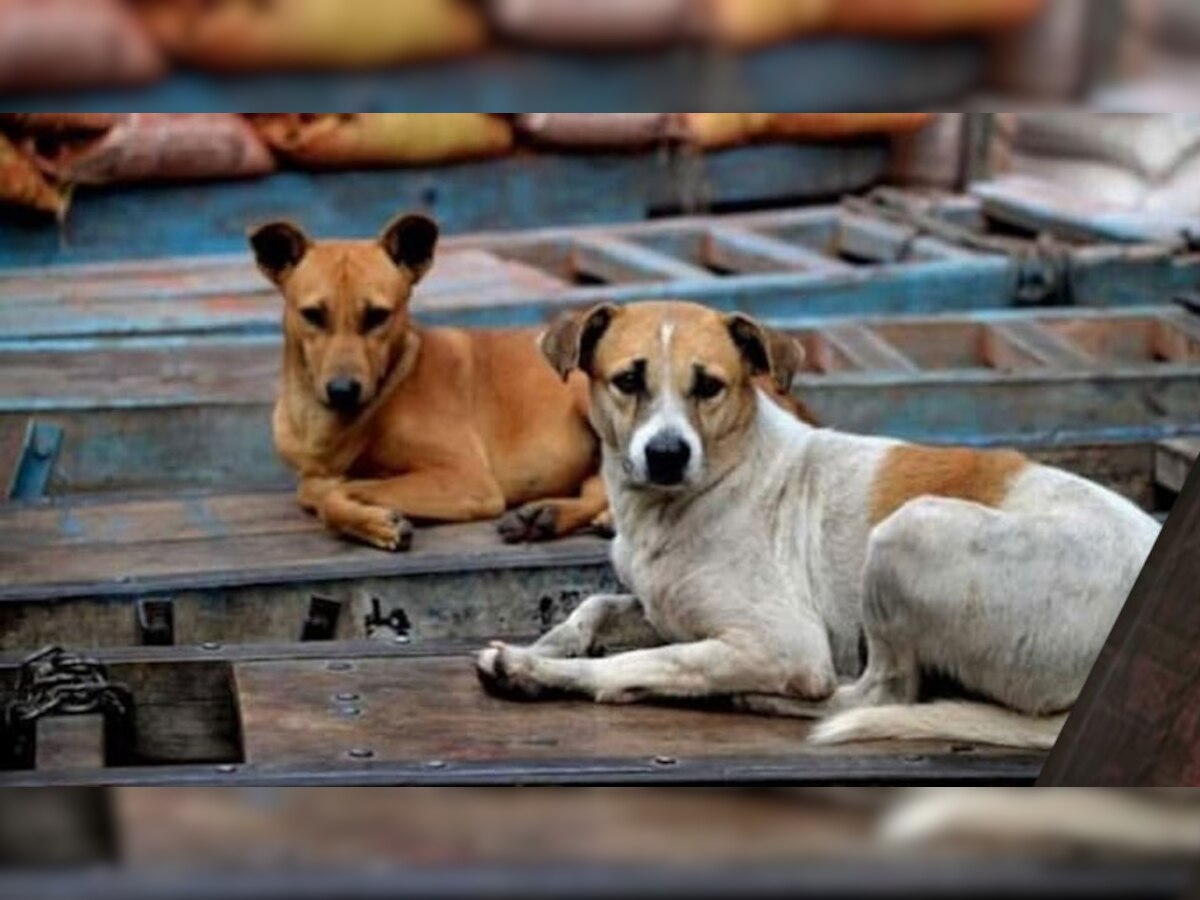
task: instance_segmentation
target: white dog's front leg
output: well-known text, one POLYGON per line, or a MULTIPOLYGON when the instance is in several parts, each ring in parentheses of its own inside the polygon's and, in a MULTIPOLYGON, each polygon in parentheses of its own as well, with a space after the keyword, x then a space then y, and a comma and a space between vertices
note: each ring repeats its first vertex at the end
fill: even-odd
POLYGON ((673 698, 731 694, 751 691, 778 692, 786 677, 778 665, 721 639, 706 640, 631 651, 604 658, 582 659, 551 658, 498 643, 481 652, 476 662, 480 677, 487 689, 509 696, 530 699, 554 692, 584 694, 600 702, 623 703, 658 697, 673 698))
POLYGON ((642 605, 636 596, 629 594, 604 594, 587 597, 566 620, 543 635, 527 649, 540 656, 565 658, 590 655, 599 638, 608 636, 623 644, 639 647, 652 646, 663 642, 646 619, 642 605))

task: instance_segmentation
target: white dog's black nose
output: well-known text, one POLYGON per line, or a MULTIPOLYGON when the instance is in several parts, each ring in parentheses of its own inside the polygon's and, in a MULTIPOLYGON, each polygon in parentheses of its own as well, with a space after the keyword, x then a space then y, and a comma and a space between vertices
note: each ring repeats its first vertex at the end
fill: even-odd
POLYGON ((646 445, 645 453, 647 476, 651 483, 664 486, 673 486, 681 483, 691 456, 690 447, 679 434, 669 431, 657 433, 646 445))
POLYGON ((339 376, 331 379, 326 383, 325 390, 329 405, 336 410, 343 412, 350 412, 357 408, 361 399, 362 387, 359 381, 351 377, 339 376))

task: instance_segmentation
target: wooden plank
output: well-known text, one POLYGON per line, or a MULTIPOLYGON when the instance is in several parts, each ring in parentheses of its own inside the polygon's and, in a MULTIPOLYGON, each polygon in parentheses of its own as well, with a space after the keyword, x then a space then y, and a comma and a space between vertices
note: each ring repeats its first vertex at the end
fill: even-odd
POLYGON ((1132 590, 1065 725, 1039 784, 1058 786, 1200 786, 1200 726, 1196 715, 1200 665, 1200 610, 1195 602, 1200 560, 1200 469, 1191 471, 1180 496, 1132 590))
POLYGON ((1081 346, 1064 338, 1059 334, 1048 330, 1035 320, 1007 321, 989 326, 990 332, 1025 356, 1049 367, 1063 369, 1087 369, 1100 365, 1098 358, 1081 346))
POLYGON ((822 329, 819 333, 822 339, 830 344, 856 367, 863 370, 916 373, 921 369, 915 362, 875 332, 854 323, 844 323, 822 329))
POLYGON ((84 770, 104 769, 105 764, 105 724, 103 715, 99 713, 84 715, 49 716, 36 721, 36 757, 35 766, 39 771, 84 770))
POLYGON ((1175 493, 1181 492, 1189 474, 1200 456, 1200 439, 1175 439, 1161 442, 1157 447, 1155 466, 1156 483, 1164 488, 1175 493))
MULTIPOLYGON (((368 760, 422 764, 479 763, 518 759, 530 762, 549 760, 633 759, 708 760, 754 756, 761 760, 905 752, 902 745, 822 749, 803 742, 812 724, 805 720, 747 716, 718 711, 660 707, 638 704, 612 706, 583 701, 514 703, 487 696, 478 684, 470 658, 411 658, 361 661, 335 671, 318 662, 241 663, 235 666, 247 763, 257 766, 344 766, 357 758, 350 751, 371 751, 368 760), (341 692, 354 692, 359 715, 344 715, 329 699, 341 692)), ((979 748, 979 757, 1011 758, 1017 754, 979 748)), ((951 754, 949 745, 927 745, 920 748, 931 754, 951 754)))
POLYGON ((939 239, 921 235, 915 230, 880 219, 843 211, 839 218, 838 246, 841 252, 858 259, 880 262, 897 262, 913 260, 945 260, 968 259, 977 255, 971 251, 948 243, 939 239))
POLYGON ((796 271, 821 272, 847 272, 850 266, 834 257, 821 253, 802 244, 780 240, 761 233, 728 225, 721 225, 708 229, 704 235, 702 253, 707 262, 717 268, 740 274, 761 272, 796 271))
POLYGON ((575 238, 571 244, 570 256, 572 267, 576 272, 605 282, 616 283, 655 281, 707 279, 714 277, 712 272, 638 244, 607 235, 590 235, 575 238))

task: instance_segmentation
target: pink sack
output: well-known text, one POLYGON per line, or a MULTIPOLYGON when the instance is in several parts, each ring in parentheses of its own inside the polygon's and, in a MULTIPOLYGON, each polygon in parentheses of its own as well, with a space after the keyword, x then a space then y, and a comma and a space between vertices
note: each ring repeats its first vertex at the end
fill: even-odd
POLYGON ((27 91, 135 84, 153 79, 165 71, 162 57, 135 17, 117 0, 0 0, 0 91, 27 91))
POLYGON ((35 143, 35 153, 42 168, 64 183, 103 184, 148 181, 246 177, 267 174, 275 169, 274 158, 253 128, 241 116, 232 114, 182 114, 136 113, 121 116, 113 127, 95 137, 69 138, 57 143, 40 139, 35 143))

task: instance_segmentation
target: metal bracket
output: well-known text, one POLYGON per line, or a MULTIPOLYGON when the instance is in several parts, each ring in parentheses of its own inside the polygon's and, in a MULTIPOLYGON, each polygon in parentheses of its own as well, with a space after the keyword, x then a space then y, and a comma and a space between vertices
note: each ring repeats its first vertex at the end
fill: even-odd
POLYGON ((384 627, 391 631, 390 637, 397 638, 407 638, 410 634, 412 625, 404 609, 400 607, 393 608, 386 617, 383 615, 381 602, 378 597, 371 597, 370 602, 370 613, 364 618, 364 627, 368 637, 379 637, 378 632, 384 627))
POLYGON ((147 646, 171 646, 175 644, 174 631, 174 606, 170 600, 156 600, 142 599, 136 602, 137 625, 142 645, 147 646))
POLYGON ((331 640, 335 637, 337 624, 342 608, 342 603, 327 597, 312 595, 310 599, 309 609, 303 625, 300 640, 305 641, 326 641, 331 640))
POLYGON ((19 456, 8 487, 8 498, 14 500, 32 500, 45 497, 62 444, 64 431, 61 426, 30 418, 19 456))

